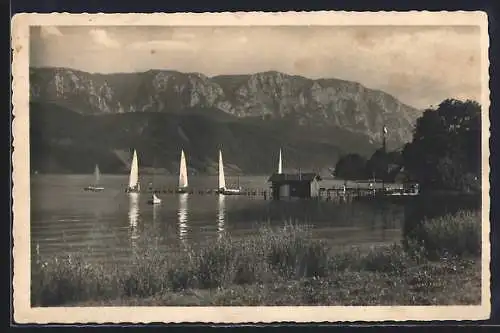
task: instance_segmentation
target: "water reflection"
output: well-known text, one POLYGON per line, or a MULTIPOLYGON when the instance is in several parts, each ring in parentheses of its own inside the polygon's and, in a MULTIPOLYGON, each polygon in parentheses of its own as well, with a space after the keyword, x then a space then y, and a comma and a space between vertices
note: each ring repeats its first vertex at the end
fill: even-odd
POLYGON ((156 227, 159 222, 159 217, 160 205, 152 205, 153 209, 153 225, 156 227))
POLYGON ((179 195, 178 221, 179 231, 179 239, 183 245, 186 245, 186 241, 188 225, 187 226, 188 214, 188 195, 187 193, 183 193, 179 195))
POLYGON ((129 211, 128 215, 129 219, 130 237, 131 242, 133 251, 135 251, 137 244, 137 239, 139 238, 138 231, 139 207, 139 193, 129 193, 129 211))
MULTIPOLYGON (((158 238, 158 247, 163 249, 182 245, 179 238, 185 239, 189 247, 195 248, 210 238, 220 237, 224 233, 237 237, 257 234, 261 224, 268 224, 273 227, 279 227, 286 223, 313 224, 315 237, 323 238, 338 243, 353 242, 368 243, 382 238, 399 240, 401 236, 396 231, 405 228, 405 233, 412 232, 423 214, 446 205, 432 198, 421 198, 426 202, 416 205, 416 199, 408 200, 408 209, 400 201, 393 209, 389 207, 384 219, 381 218, 380 203, 368 201, 355 201, 344 204, 337 204, 332 201, 314 200, 264 200, 258 196, 234 196, 202 195, 196 191, 192 194, 165 197, 162 205, 146 205, 150 194, 124 194, 121 185, 126 181, 124 176, 109 176, 104 192, 92 195, 80 189, 87 184, 87 178, 75 176, 44 176, 32 182, 31 222, 30 227, 33 251, 35 256, 36 241, 40 243, 40 252, 45 255, 54 255, 71 245, 82 251, 89 243, 98 253, 90 255, 111 261, 132 254, 132 245, 138 250, 144 245, 154 245, 154 236, 146 238, 150 229, 158 238), (407 223, 402 224, 404 217, 407 223)), ((198 188, 212 188, 217 178, 201 177, 192 182, 198 188)), ((265 186, 267 179, 246 178, 244 186, 256 190, 265 186)), ((162 179, 162 186, 173 188, 177 187, 178 178, 166 178, 162 179)), ((146 186, 149 179, 143 180, 146 186)))
POLYGON ((219 195, 218 198, 218 208, 217 217, 218 237, 220 238, 223 236, 225 228, 225 215, 226 211, 225 206, 225 196, 223 195, 219 195))
MULTIPOLYGON (((152 215, 153 221, 153 230, 158 230, 159 221, 160 217, 160 205, 152 205, 153 207, 153 211, 152 215)), ((155 248, 158 249, 161 236, 160 236, 156 233, 155 232, 154 237, 155 248)))

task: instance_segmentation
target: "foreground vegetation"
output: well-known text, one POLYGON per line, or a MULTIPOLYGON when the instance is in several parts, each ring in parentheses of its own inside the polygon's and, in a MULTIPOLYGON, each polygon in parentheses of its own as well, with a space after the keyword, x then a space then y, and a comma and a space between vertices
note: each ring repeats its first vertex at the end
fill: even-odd
POLYGON ((54 258, 46 262, 43 257, 33 260, 32 279, 32 306, 154 305, 369 305, 480 304, 481 278, 481 221, 479 212, 463 212, 425 221, 401 244, 387 245, 367 248, 353 247, 340 249, 324 241, 311 239, 309 228, 291 225, 278 229, 263 228, 257 235, 238 240, 227 237, 212 241, 196 250, 162 251, 152 246, 143 248, 127 266, 112 264, 90 264, 82 257, 54 258))

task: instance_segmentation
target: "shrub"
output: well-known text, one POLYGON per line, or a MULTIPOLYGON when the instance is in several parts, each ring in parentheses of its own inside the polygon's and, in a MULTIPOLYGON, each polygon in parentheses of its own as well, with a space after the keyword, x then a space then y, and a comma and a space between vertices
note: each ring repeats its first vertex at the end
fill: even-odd
POLYGON ((388 273, 401 273, 408 267, 411 262, 411 258, 409 256, 400 245, 394 244, 394 245, 376 249, 372 249, 367 255, 362 258, 361 264, 365 270, 388 273))
POLYGON ((323 242, 311 239, 310 229, 290 224, 277 231, 266 229, 262 229, 260 234, 264 249, 266 262, 283 277, 288 278, 293 278, 319 276, 323 276, 327 274, 328 260, 328 248, 323 242))
POLYGON ((444 216, 431 219, 427 219, 422 222, 420 226, 416 228, 411 240, 412 244, 411 248, 418 246, 422 246, 425 250, 427 256, 431 259, 437 259, 442 257, 471 255, 469 256, 479 256, 481 252, 481 216, 480 212, 472 211, 461 211, 455 214, 448 214, 444 216))
POLYGON ((200 288, 212 288, 224 286, 231 282, 232 282, 235 272, 235 251, 231 239, 223 238, 214 243, 204 247, 201 249, 195 259, 195 269, 194 271, 197 282, 200 288))
POLYGON ((46 262, 41 262, 34 265, 32 273, 31 299, 32 305, 45 306, 53 306, 69 302, 83 301, 95 298, 97 295, 99 299, 107 299, 113 297, 119 291, 119 287, 113 277, 112 271, 106 271, 102 265, 96 264, 88 264, 80 257, 71 255, 64 258, 55 258, 46 262))

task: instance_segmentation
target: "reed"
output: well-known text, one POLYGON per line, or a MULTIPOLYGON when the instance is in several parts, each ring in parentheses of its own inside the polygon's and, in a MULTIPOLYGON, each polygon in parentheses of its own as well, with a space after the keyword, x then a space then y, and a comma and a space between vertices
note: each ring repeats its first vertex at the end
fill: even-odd
POLYGON ((481 243, 469 241, 471 230, 477 230, 469 225, 475 216, 465 213, 424 222, 422 237, 427 248, 425 254, 444 249, 463 256, 447 262, 433 261, 435 257, 422 255, 414 246, 410 251, 399 244, 371 247, 367 249, 349 246, 341 250, 323 241, 312 238, 308 227, 289 223, 278 229, 262 227, 256 235, 234 240, 228 236, 209 241, 196 249, 183 248, 175 250, 159 248, 152 242, 145 242, 128 262, 119 264, 90 262, 83 256, 68 255, 47 260, 38 257, 33 261, 31 294, 32 306, 71 305, 96 302, 107 304, 179 304, 232 305, 298 304, 290 295, 297 295, 300 304, 366 304, 394 302, 414 304, 438 302, 446 302, 446 295, 453 294, 448 283, 460 281, 474 284, 465 300, 460 295, 461 287, 457 285, 456 297, 464 302, 476 302, 480 297, 480 276, 477 261, 481 243), (452 227, 444 227, 444 222, 452 220, 452 227), (384 295, 390 287, 394 294, 384 295), (197 295, 195 301, 190 291, 197 295), (432 285, 435 281, 439 282, 437 287, 432 285))
POLYGON ((481 241, 482 237, 481 228, 481 213, 478 211, 471 211, 463 210, 453 214, 449 214, 436 218, 423 220, 415 230, 411 237, 406 242, 410 245, 409 249, 413 250, 417 247, 423 249, 427 258, 435 260, 441 258, 446 258, 456 256, 480 256, 481 252, 481 241))

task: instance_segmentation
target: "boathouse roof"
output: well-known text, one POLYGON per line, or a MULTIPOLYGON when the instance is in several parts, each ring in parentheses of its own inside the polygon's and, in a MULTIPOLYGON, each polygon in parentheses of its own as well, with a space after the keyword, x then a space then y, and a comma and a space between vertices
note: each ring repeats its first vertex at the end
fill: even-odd
POLYGON ((317 180, 321 180, 320 176, 318 174, 314 173, 301 173, 287 174, 283 173, 279 174, 275 173, 268 178, 268 182, 283 182, 300 181, 304 181, 311 182, 316 179, 317 180))

